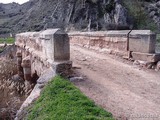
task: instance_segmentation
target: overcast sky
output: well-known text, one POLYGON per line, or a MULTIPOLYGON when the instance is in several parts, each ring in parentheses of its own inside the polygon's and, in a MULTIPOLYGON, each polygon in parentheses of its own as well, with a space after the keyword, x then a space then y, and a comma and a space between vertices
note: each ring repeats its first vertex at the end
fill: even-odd
POLYGON ((0 3, 10 3, 15 2, 21 4, 26 2, 30 0, 0 0, 0 3))

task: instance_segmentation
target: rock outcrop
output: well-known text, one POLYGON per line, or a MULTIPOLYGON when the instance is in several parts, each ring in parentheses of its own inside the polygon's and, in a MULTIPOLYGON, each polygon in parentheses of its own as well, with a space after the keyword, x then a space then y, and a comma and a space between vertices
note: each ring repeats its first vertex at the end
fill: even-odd
POLYGON ((159 1, 152 3, 146 6, 145 7, 149 15, 149 17, 153 19, 153 21, 157 24, 159 31, 160 29, 160 1, 159 1))
MULTIPOLYGON (((136 0, 134 5, 127 6, 123 3, 127 0, 31 0, 21 5, 16 3, 4 4, 0 4, 0 35, 9 35, 9 33, 13 33, 31 31, 38 31, 49 28, 63 28, 66 30, 71 30, 92 31, 114 29, 118 30, 125 29, 133 29, 131 28, 137 29, 136 26, 142 26, 134 20, 136 15, 131 15, 135 13, 134 12, 130 14, 130 10, 128 9, 132 6, 138 6, 142 3, 138 0, 136 0)), ((145 11, 148 13, 155 23, 159 26, 160 22, 159 12, 160 12, 159 5, 160 7, 160 2, 155 0, 142 0, 146 2, 141 6, 147 6, 145 11)), ((126 2, 134 2, 129 0, 126 2)), ((148 26, 147 29, 151 29, 148 26)), ((139 29, 145 29, 144 27, 139 29)))
POLYGON ((128 29, 131 24, 127 13, 127 9, 121 4, 121 0, 51 0, 31 0, 25 4, 19 5, 15 3, 9 4, 1 4, 1 9, 3 9, 4 13, 0 12, 0 20, 4 19, 4 23, 0 23, 0 29, 2 34, 7 33, 18 31, 22 32, 23 31, 34 30, 36 31, 48 28, 54 28, 58 27, 67 29, 68 30, 86 30, 84 31, 91 30, 96 30, 117 29, 128 29), (2 7, 7 5, 7 8, 2 7))

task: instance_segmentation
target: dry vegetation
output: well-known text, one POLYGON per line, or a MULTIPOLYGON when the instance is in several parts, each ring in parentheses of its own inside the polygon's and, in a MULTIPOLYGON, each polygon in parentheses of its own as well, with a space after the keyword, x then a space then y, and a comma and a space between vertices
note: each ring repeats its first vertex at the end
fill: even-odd
POLYGON ((15 62, 9 61, 0 60, 0 97, 0 119, 6 120, 10 120, 14 119, 16 112, 17 111, 24 100, 24 96, 19 94, 21 88, 24 87, 23 83, 13 81, 12 78, 12 76, 16 74, 16 64, 13 63, 15 62))

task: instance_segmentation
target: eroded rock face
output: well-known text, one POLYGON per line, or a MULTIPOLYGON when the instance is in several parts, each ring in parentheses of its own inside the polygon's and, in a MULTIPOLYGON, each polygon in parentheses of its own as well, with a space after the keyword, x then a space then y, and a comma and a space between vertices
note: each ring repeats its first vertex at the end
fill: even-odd
MULTIPOLYGON (((121 4, 121 0, 51 0, 32 0, 22 5, 16 6, 16 10, 14 9, 15 13, 18 13, 10 17, 8 22, 4 23, 0 28, 0 30, 5 28, 6 30, 6 27, 9 32, 20 31, 37 30, 37 31, 48 28, 66 28, 70 30, 74 29, 79 30, 92 30, 121 29, 125 29, 129 28, 130 25, 128 16, 127 11, 123 5, 121 4)), ((10 14, 5 10, 6 15, 10 14)))
POLYGON ((125 17, 127 16, 127 11, 121 4, 117 3, 116 4, 115 9, 114 20, 115 18, 115 23, 120 26, 123 26, 127 28, 127 25, 129 28, 129 23, 128 25, 127 20, 129 18, 125 17))
POLYGON ((153 20, 157 25, 160 31, 160 1, 156 0, 158 1, 145 6, 146 10, 148 13, 150 18, 154 19, 153 20))

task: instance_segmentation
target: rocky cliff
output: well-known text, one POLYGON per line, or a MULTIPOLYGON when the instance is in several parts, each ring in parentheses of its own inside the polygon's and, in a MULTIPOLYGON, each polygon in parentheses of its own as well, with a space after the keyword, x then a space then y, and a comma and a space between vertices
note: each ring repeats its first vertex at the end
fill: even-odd
MULTIPOLYGON (((19 32, 34 30, 36 31, 48 28, 54 28, 59 27, 63 28, 67 30, 76 30, 91 31, 96 30, 119 29, 129 29, 136 28, 136 27, 133 15, 130 12, 127 7, 127 4, 123 4, 125 0, 30 0, 30 1, 24 4, 20 5, 15 3, 7 4, 0 4, 0 34, 3 34, 19 32)), ((132 0, 127 0, 130 1, 132 0)))
POLYGON ((150 18, 154 19, 153 20, 157 25, 160 31, 160 1, 158 0, 157 1, 157 2, 150 3, 145 5, 146 12, 148 12, 150 18))

